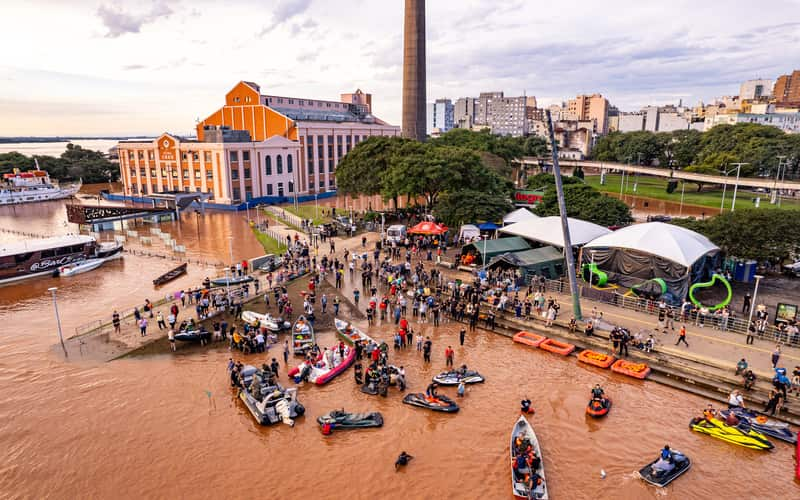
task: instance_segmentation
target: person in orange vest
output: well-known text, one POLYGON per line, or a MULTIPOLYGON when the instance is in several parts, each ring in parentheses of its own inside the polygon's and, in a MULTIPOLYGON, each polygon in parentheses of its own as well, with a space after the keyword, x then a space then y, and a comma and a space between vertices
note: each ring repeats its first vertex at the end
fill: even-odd
POLYGON ((676 346, 682 342, 686 345, 687 349, 689 347, 688 343, 686 340, 686 328, 685 324, 681 326, 679 333, 678 341, 676 342, 676 346))

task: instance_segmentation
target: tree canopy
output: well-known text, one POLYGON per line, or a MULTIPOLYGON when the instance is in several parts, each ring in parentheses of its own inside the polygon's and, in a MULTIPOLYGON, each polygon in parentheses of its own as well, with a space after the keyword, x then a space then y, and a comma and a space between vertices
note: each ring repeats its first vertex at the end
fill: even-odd
POLYGON ((718 246, 730 257, 779 263, 800 251, 800 242, 795 235, 800 234, 800 218, 794 217, 781 209, 745 209, 724 213, 701 221, 693 218, 683 219, 673 219, 672 223, 703 234, 718 246))
MULTIPOLYGON (((562 181, 568 216, 605 226, 624 225, 633 221, 630 209, 623 201, 603 194, 596 189, 586 184, 579 177, 571 176, 562 176, 562 181)), ((559 215, 559 211, 554 174, 541 173, 528 178, 528 189, 544 189, 543 200, 534 208, 534 213, 541 216, 559 215)))
POLYGON ((748 163, 742 169, 741 176, 765 175, 776 170, 779 154, 789 157, 789 171, 796 173, 800 170, 800 136, 786 133, 774 127, 758 124, 742 123, 734 125, 718 125, 703 133, 693 130, 681 130, 668 133, 656 133, 641 131, 623 133, 615 132, 599 139, 592 152, 592 156, 595 160, 637 163, 640 158, 643 165, 672 166, 676 168, 694 167, 694 171, 719 174, 720 158, 725 158, 725 166, 737 162, 748 163))
POLYGON ((100 183, 118 180, 119 176, 119 166, 109 161, 102 152, 84 149, 80 146, 70 143, 58 158, 50 156, 38 156, 31 157, 15 152, 0 154, 0 174, 12 172, 15 167, 21 170, 29 170, 35 168, 35 160, 37 160, 41 169, 47 172, 53 179, 62 180, 75 180, 82 179, 84 183, 100 183))

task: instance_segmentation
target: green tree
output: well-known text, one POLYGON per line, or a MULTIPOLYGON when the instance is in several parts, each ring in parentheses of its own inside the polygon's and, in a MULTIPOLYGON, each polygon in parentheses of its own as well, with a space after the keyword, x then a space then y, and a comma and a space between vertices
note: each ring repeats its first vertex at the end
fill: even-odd
POLYGON ((343 158, 337 167, 336 176, 338 190, 350 196, 383 194, 385 199, 396 199, 397 194, 385 191, 383 177, 391 168, 396 159, 396 152, 411 141, 400 138, 375 136, 359 143, 343 158))
POLYGON ((730 257, 767 261, 778 264, 800 251, 800 240, 792 236, 800 233, 800 218, 787 216, 785 211, 761 208, 738 210, 715 216, 705 220, 685 219, 675 219, 673 223, 703 234, 718 246, 730 257))
MULTIPOLYGON (((633 221, 630 209, 623 201, 602 194, 592 187, 581 183, 564 185, 564 196, 568 216, 606 226, 619 225, 624 225, 633 221)), ((533 211, 538 215, 543 216, 552 216, 560 214, 555 187, 551 186, 546 189, 542 200, 533 211)))
POLYGON ((514 209, 507 195, 469 189, 464 189, 442 195, 434 211, 438 219, 442 220, 449 226, 454 228, 464 223, 484 221, 499 221, 507 213, 514 209))
MULTIPOLYGON (((540 173, 527 178, 527 188, 533 190, 545 189, 555 185, 555 178, 553 174, 545 173, 540 173)), ((583 180, 581 178, 574 176, 562 176, 562 184, 566 186, 572 184, 583 184, 583 180)))
POLYGON ((104 154, 98 151, 89 150, 70 143, 60 157, 56 158, 51 156, 40 156, 28 157, 17 152, 0 154, 0 173, 10 173, 14 167, 24 171, 35 167, 35 160, 37 160, 41 169, 47 172, 53 179, 62 180, 75 180, 82 179, 84 183, 100 183, 117 180, 119 176, 119 166, 109 161, 104 154))

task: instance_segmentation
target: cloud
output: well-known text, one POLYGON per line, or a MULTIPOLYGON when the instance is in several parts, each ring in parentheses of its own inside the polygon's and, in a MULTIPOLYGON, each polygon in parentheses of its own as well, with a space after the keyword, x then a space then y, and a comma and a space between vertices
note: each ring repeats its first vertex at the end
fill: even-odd
POLYGON ((309 18, 302 23, 296 23, 292 24, 290 32, 291 36, 297 36, 303 31, 308 30, 312 30, 318 26, 318 25, 313 19, 309 18))
POLYGON ((107 30, 106 38, 116 38, 128 33, 139 33, 142 26, 156 21, 161 18, 166 18, 173 14, 173 11, 166 0, 156 0, 153 4, 152 8, 146 13, 135 14, 124 12, 118 5, 102 5, 98 8, 97 13, 107 30))
POLYGON ((281 0, 272 12, 272 18, 270 23, 263 28, 259 34, 259 36, 264 36, 282 24, 305 12, 311 4, 312 0, 281 0))
POLYGON ((148 67, 147 66, 140 64, 131 64, 123 66, 123 70, 129 71, 132 70, 138 70, 145 69, 148 67))

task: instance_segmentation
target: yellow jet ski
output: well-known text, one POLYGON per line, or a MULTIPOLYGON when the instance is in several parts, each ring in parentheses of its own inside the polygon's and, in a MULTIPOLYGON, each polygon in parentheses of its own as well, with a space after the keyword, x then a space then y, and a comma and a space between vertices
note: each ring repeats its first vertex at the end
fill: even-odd
POLYGON ((773 448, 773 444, 762 434, 754 430, 748 425, 731 426, 727 425, 721 420, 714 418, 709 419, 701 418, 693 418, 690 423, 690 429, 696 432, 703 433, 724 441, 748 448, 760 450, 769 450, 773 448))

